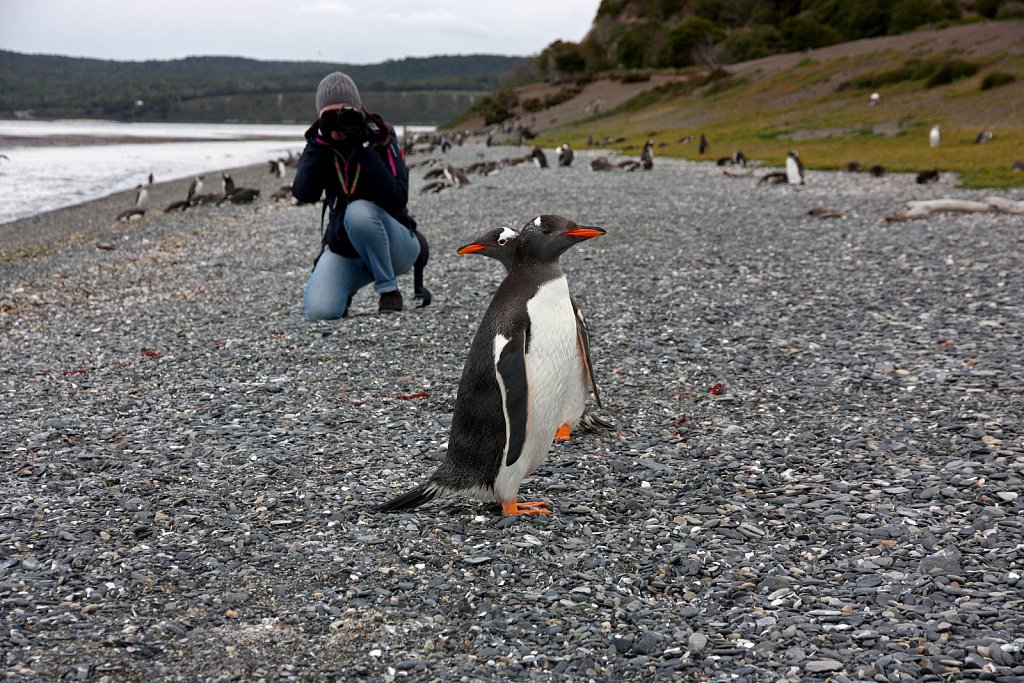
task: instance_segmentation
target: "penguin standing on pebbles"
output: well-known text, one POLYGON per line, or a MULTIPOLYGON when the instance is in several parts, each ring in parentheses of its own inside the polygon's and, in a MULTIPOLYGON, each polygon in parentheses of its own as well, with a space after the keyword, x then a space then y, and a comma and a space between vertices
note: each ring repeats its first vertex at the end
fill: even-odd
POLYGON ((557 156, 558 165, 567 167, 571 165, 574 159, 574 151, 568 143, 563 143, 558 149, 558 158, 557 156))
POLYGON ((588 384, 577 336, 577 325, 565 276, 559 264, 559 256, 575 244, 606 233, 602 228, 584 226, 560 216, 543 215, 530 222, 519 232, 508 272, 493 297, 475 334, 460 382, 454 410, 448 448, 444 460, 425 483, 377 507, 380 512, 410 509, 441 496, 459 493, 487 501, 498 501, 506 515, 550 514, 547 502, 517 502, 520 483, 542 464, 561 425, 575 423, 583 413, 588 384))
POLYGON ((788 184, 799 184, 801 185, 805 183, 805 173, 804 168, 799 158, 799 153, 795 150, 789 150, 786 162, 786 176, 788 184))
MULTIPOLYGON (((470 254, 477 254, 497 260, 505 267, 506 273, 511 266, 516 244, 519 233, 508 226, 488 230, 470 243, 458 249, 456 253, 461 255, 470 254)), ((599 409, 603 408, 592 362, 589 325, 583 312, 576 299, 570 293, 570 299, 576 319, 578 343, 583 352, 581 357, 589 384, 589 388, 599 409)), ((613 425, 585 410, 577 425, 566 424, 561 426, 555 437, 555 441, 568 440, 573 428, 579 426, 587 430, 596 427, 611 428, 613 425)))

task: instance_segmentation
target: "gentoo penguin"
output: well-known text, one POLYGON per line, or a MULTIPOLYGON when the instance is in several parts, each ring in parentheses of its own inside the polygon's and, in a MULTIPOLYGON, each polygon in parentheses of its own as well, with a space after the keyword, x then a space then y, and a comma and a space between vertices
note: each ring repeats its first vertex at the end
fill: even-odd
POLYGON ((455 187, 472 184, 469 179, 462 169, 448 163, 444 169, 443 174, 455 187))
POLYGON ((534 146, 531 152, 531 156, 535 164, 540 168, 548 168, 548 163, 546 155, 542 148, 538 146, 534 146))
MULTIPOLYGON (((505 268, 506 272, 510 268, 515 248, 516 240, 519 236, 518 232, 509 227, 500 227, 489 230, 455 252, 461 255, 477 254, 498 260, 505 268)), ((583 312, 575 298, 570 294, 570 299, 576 319, 578 343, 585 353, 581 358, 584 362, 590 389, 594 396, 595 402, 598 408, 603 408, 591 358, 589 325, 583 312)), ((595 426, 612 427, 609 423, 585 411, 580 420, 581 425, 587 429, 595 426)), ((567 439, 574 425, 562 425, 555 440, 567 439)))
POLYGON ((645 144, 641 154, 641 164, 644 170, 649 170, 653 167, 654 149, 654 139, 648 139, 645 144))
POLYGON ((152 172, 148 174, 148 185, 151 186, 154 184, 154 176, 152 172))
POLYGON ((885 174, 885 170, 883 166, 879 165, 873 165, 869 171, 873 177, 883 177, 885 174))
POLYGON ((856 161, 850 161, 846 163, 845 171, 852 173, 859 172, 862 170, 862 166, 860 162, 856 161))
POLYGON ((482 500, 500 502, 504 515, 550 514, 547 502, 518 502, 518 490, 523 479, 543 464, 558 429, 565 423, 573 424, 582 415, 588 387, 577 336, 577 326, 569 296, 568 284, 558 261, 561 254, 577 243, 606 233, 602 228, 584 226, 560 216, 543 215, 528 223, 520 232, 508 273, 495 293, 476 332, 462 374, 454 408, 448 448, 443 461, 425 483, 377 507, 378 511, 395 511, 413 508, 441 496, 460 493, 482 500))
POLYGON ((780 184, 788 182, 787 173, 785 172, 771 172, 766 174, 759 179, 758 184, 764 184, 768 183, 773 184, 780 184))
POLYGON ((732 158, 733 164, 741 166, 746 167, 747 161, 745 154, 741 151, 737 150, 734 154, 732 158))
POLYGON ((185 200, 173 202, 167 206, 164 210, 166 212, 177 210, 183 211, 193 206, 193 198, 195 197, 197 190, 202 188, 202 177, 197 176, 190 184, 188 190, 187 195, 185 200))
POLYGON ((710 151, 710 145, 705 135, 706 134, 701 133, 700 137, 698 150, 699 154, 703 154, 710 151))
POLYGON ((419 194, 431 193, 438 193, 452 186, 444 180, 440 180, 429 183, 421 188, 419 194))
POLYGON ((939 173, 936 169, 929 171, 924 171, 917 174, 916 179, 916 184, 924 184, 939 181, 939 173))
POLYGON ((880 94, 877 92, 873 92, 869 97, 869 106, 873 106, 877 105, 880 100, 880 94))
POLYGON ((993 136, 991 129, 986 128, 979 132, 975 140, 975 144, 982 144, 987 142, 991 140, 993 136))
POLYGON ((563 143, 558 150, 558 165, 567 167, 571 165, 574 159, 574 151, 568 143, 563 143))
POLYGON ((215 200, 218 206, 224 202, 229 201, 234 204, 251 203, 259 196, 260 192, 258 189, 244 188, 240 188, 236 186, 231 175, 223 171, 222 176, 222 184, 223 194, 215 200))
POLYGON ((804 184, 805 180, 805 173, 804 168, 799 158, 799 153, 795 150, 789 150, 786 161, 786 172, 787 182, 791 184, 804 184))
POLYGON ((613 166, 606 157, 597 157, 591 161, 591 166, 592 170, 597 171, 607 171, 612 170, 613 166))
POLYGON ((126 221, 141 218, 145 213, 144 205, 148 197, 148 191, 144 185, 138 184, 136 188, 135 198, 133 207, 122 212, 117 215, 116 220, 121 221, 126 221))
POLYGON ((929 135, 929 143, 931 148, 936 148, 940 145, 941 139, 941 135, 940 128, 937 124, 931 128, 929 135))
POLYGON ((134 207, 141 209, 143 208, 148 198, 148 191, 145 185, 139 184, 136 187, 136 191, 134 203, 134 207))

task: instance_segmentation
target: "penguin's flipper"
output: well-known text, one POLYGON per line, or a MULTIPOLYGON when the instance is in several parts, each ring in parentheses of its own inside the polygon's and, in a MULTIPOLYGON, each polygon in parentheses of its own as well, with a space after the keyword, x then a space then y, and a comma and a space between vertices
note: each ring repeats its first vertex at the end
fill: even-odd
POLYGON ((588 324, 583 313, 574 300, 572 300, 575 316, 577 328, 577 342, 581 352, 581 356, 585 365, 585 370, 589 379, 590 387, 593 393, 598 408, 603 408, 593 368, 593 364, 591 360, 591 351, 588 324))
POLYGON ((529 325, 501 347, 496 360, 495 367, 500 389, 506 424, 507 437, 504 466, 510 467, 516 463, 521 455, 526 439, 530 411, 529 398, 529 384, 526 367, 526 340, 529 334, 529 325))
POLYGON ((515 500, 509 502, 501 501, 503 515, 522 515, 543 514, 550 515, 549 502, 542 501, 524 502, 519 502, 515 500))
POLYGON ((437 488, 427 483, 419 486, 384 503, 376 507, 374 511, 381 512, 391 512, 411 509, 433 500, 440 493, 437 488))

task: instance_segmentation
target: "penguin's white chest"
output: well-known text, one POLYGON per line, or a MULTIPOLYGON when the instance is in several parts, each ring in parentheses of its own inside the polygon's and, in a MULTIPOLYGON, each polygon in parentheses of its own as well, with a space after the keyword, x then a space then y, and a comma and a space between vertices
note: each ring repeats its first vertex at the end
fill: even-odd
MULTIPOLYGON (((515 501, 521 481, 538 468, 544 461, 557 431, 562 424, 574 424, 583 413, 587 393, 586 380, 577 333, 576 321, 566 281, 563 277, 543 284, 526 305, 530 323, 529 344, 525 358, 528 399, 528 416, 525 438, 520 456, 512 465, 507 465, 504 456, 494 487, 495 497, 500 501, 515 501)), ((496 360, 507 341, 499 335, 495 347, 496 360)))
POLYGON ((536 423, 538 434, 547 434, 548 444, 562 424, 575 422, 583 412, 586 395, 583 368, 577 334, 577 326, 566 279, 562 277, 545 283, 527 305, 530 322, 530 343, 526 358, 526 365, 530 388, 531 420, 536 423))
POLYGON ((802 175, 798 163, 791 157, 786 159, 786 171, 788 184, 801 184, 803 181, 802 175))

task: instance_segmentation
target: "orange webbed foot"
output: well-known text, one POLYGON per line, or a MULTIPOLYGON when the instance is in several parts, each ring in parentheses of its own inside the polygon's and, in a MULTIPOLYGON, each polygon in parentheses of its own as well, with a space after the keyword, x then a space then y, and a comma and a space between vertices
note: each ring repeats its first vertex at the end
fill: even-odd
POLYGON ((566 423, 561 425, 555 435, 553 441, 555 442, 562 441, 566 441, 570 439, 571 431, 570 425, 566 423))
POLYGON ((550 503, 544 501, 520 502, 514 500, 510 502, 503 501, 501 502, 503 514, 508 515, 539 514, 551 515, 549 508, 550 503))

